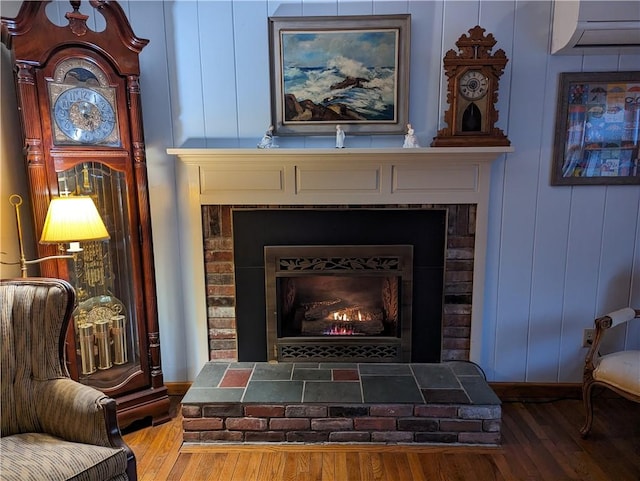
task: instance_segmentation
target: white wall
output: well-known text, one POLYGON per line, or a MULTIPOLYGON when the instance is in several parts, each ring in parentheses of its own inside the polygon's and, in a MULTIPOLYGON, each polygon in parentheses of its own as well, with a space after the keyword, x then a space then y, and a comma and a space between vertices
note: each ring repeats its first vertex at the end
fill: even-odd
MULTIPOLYGON (((639 55, 549 56, 553 3, 545 1, 293 0, 182 0, 173 2, 147 1, 121 2, 137 35, 151 40, 141 55, 141 84, 149 175, 164 376, 166 382, 187 380, 182 298, 178 280, 180 260, 176 258, 177 231, 174 159, 164 151, 193 137, 260 138, 270 122, 267 16, 274 15, 360 15, 404 13, 412 14, 410 118, 422 145, 428 145, 442 123, 446 100, 441 58, 468 29, 478 24, 493 34, 509 59, 500 87, 498 126, 506 132, 516 151, 495 162, 492 179, 482 359, 481 364, 491 381, 580 382, 584 350, 581 346, 582 331, 597 316, 629 303, 640 306, 640 186, 608 186, 550 187, 558 72, 631 70, 640 65, 639 55)), ((386 145, 398 139, 381 136, 352 139, 359 147, 386 145)), ((640 345, 640 325, 619 334, 619 342, 640 345)), ((1 151, 2 177, 19 162, 1 151)), ((296 139, 300 146, 317 146, 321 139, 312 137, 296 139)), ((13 2, 2 2, 2 15, 14 16, 13 2)), ((11 108, 3 83, 2 108, 11 108)), ((3 235, 11 227, 2 216, 3 235)))

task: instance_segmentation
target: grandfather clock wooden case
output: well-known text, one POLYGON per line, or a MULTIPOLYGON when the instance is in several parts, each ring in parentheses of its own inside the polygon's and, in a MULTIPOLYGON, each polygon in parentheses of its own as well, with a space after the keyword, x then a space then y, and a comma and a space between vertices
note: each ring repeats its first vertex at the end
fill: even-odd
MULTIPOLYGON (((82 243, 73 260, 48 261, 41 264, 42 276, 67 278, 76 288, 78 303, 67 338, 67 361, 70 374, 74 379, 97 388, 117 400, 119 422, 123 427, 135 420, 149 417, 156 424, 169 419, 169 403, 161 366, 149 200, 139 83, 139 54, 149 41, 135 36, 122 9, 116 2, 91 0, 96 18, 102 16, 107 26, 98 33, 87 25, 88 16, 80 12, 80 1, 71 1, 66 26, 57 26, 46 17, 47 2, 24 2, 16 18, 2 18, 2 41, 12 53, 15 69, 15 80, 24 137, 24 150, 37 239, 41 234, 50 199, 67 195, 84 195, 93 198, 110 235, 108 240, 82 243)), ((59 254, 60 247, 39 244, 40 256, 59 254)))

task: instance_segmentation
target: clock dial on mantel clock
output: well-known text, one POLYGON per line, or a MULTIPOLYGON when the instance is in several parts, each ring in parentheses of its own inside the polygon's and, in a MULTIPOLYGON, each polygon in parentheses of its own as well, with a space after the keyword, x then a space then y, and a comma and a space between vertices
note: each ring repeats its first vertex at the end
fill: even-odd
POLYGON ((449 106, 443 117, 448 127, 439 130, 431 145, 435 147, 450 146, 509 146, 510 142, 501 130, 495 127, 498 117, 498 112, 495 107, 498 97, 499 79, 508 60, 503 50, 499 49, 494 54, 490 53, 496 42, 492 34, 484 35, 485 29, 477 26, 469 30, 469 35, 463 34, 456 43, 459 53, 449 49, 444 58, 444 70, 447 77, 447 99, 449 106))
MULTIPOLYGON (((69 1, 70 11, 64 15, 69 24, 60 26, 51 22, 45 12, 48 1, 23 2, 16 18, 2 17, 2 41, 11 51, 24 137, 25 160, 37 239, 41 235, 50 199, 63 195, 92 197, 110 235, 108 240, 83 242, 72 264, 62 261, 42 263, 42 276, 66 278, 75 286, 77 306, 67 337, 67 365, 72 378, 101 390, 117 400, 119 422, 123 427, 137 419, 150 417, 155 424, 169 419, 170 403, 162 375, 146 160, 139 83, 139 54, 149 41, 135 36, 118 2, 92 0, 93 13, 104 17, 106 27, 98 33, 87 26, 88 16, 80 12, 81 1, 69 1)), ((38 244, 39 256, 58 254, 57 247, 38 244)))

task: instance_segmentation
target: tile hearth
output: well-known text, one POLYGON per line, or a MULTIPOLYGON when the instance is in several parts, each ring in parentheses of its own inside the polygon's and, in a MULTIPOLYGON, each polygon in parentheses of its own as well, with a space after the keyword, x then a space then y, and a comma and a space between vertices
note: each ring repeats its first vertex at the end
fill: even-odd
POLYGON ((183 440, 187 443, 226 442, 242 443, 263 442, 292 442, 315 443, 338 442, 417 443, 448 443, 494 445, 500 443, 501 411, 500 401, 486 382, 480 370, 475 364, 461 361, 429 364, 327 363, 248 363, 207 362, 182 400, 183 424, 183 440))

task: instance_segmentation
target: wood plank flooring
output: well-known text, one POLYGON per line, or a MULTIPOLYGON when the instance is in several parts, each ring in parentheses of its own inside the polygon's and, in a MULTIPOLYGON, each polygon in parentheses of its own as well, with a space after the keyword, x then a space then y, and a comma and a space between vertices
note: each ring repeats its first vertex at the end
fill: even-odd
POLYGON ((561 400, 544 403, 503 403, 502 446, 495 448, 488 447, 359 445, 227 445, 221 444, 182 446, 181 416, 179 412, 179 398, 172 399, 176 415, 170 422, 154 427, 144 427, 125 434, 124 438, 136 454, 139 481, 439 481, 574 481, 640 481, 640 405, 621 399, 602 396, 595 399, 594 423, 591 435, 586 441, 580 438, 578 431, 583 419, 582 402, 577 400, 561 400))

